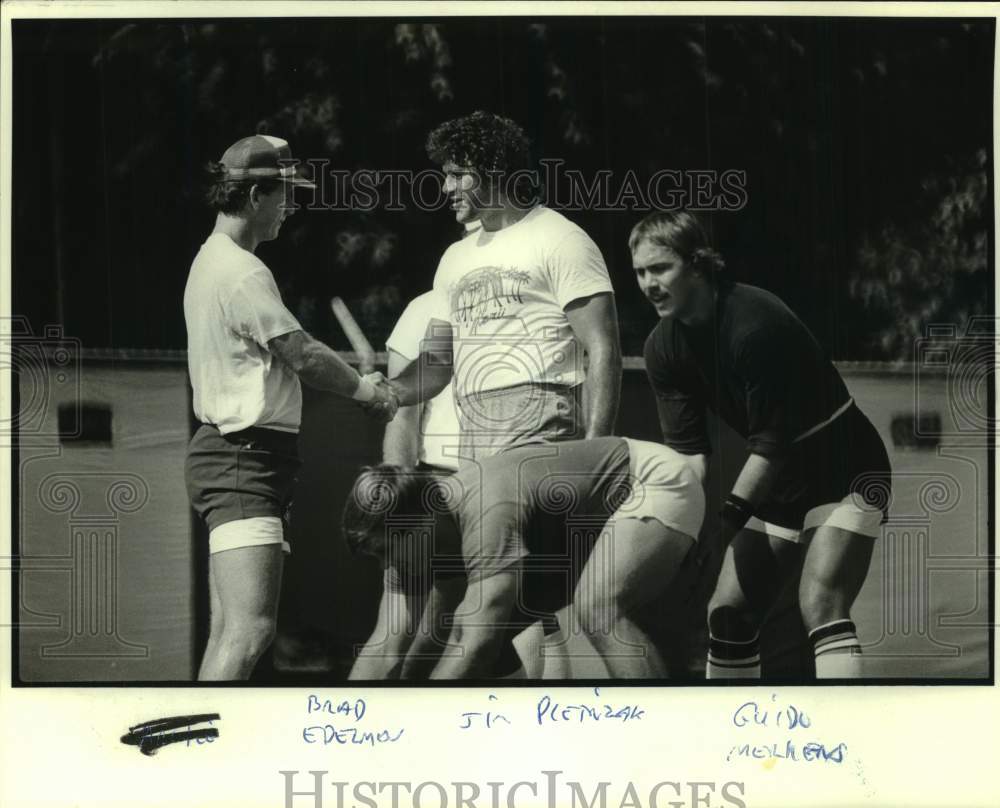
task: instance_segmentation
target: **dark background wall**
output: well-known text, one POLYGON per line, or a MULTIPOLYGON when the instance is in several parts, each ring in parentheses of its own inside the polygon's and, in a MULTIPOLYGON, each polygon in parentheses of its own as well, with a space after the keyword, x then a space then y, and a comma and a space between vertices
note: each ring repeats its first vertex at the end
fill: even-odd
MULTIPOLYGON (((183 458, 191 428, 185 402, 189 395, 181 356, 171 361, 87 360, 47 370, 40 360, 19 376, 18 392, 24 408, 15 536, 22 560, 16 603, 22 620, 18 635, 18 673, 27 682, 183 681, 194 677, 208 625, 207 534, 191 514, 183 487, 183 458), (75 411, 78 402, 108 418, 58 421, 60 407, 75 411), (91 574, 111 563, 116 581, 91 574), (61 439, 64 430, 86 440, 61 439)), ((975 560, 989 556, 988 512, 992 482, 987 449, 975 425, 985 419, 987 400, 957 394, 970 379, 928 368, 842 367, 848 387, 887 443, 895 475, 891 519, 877 543, 869 576, 854 610, 870 675, 897 677, 982 677, 988 675, 989 569, 975 560), (916 447, 897 423, 916 414, 939 417, 948 448, 929 441, 916 447)), ((374 562, 349 555, 338 530, 341 510, 358 467, 379 460, 382 428, 366 419, 353 403, 307 390, 301 442, 303 464, 292 527, 293 552, 286 565, 278 642, 254 675, 258 683, 328 682, 346 676, 356 643, 363 642, 374 623, 382 582, 374 562)), ((674 677, 699 677, 704 665, 704 603, 685 601, 667 587, 646 616, 650 631, 668 654, 674 677)), ((791 591, 764 632, 765 674, 801 679, 812 664, 791 591)), ((713 530, 719 504, 746 457, 743 442, 725 428, 715 430, 705 531, 713 530)), ((642 371, 625 371, 619 432, 656 441, 655 405, 642 371)))

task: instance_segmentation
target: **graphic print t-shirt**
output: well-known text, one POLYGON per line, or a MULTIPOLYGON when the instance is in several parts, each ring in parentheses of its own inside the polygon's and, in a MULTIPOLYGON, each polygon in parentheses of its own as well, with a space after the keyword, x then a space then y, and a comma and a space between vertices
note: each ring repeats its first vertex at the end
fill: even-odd
POLYGON ((572 301, 613 290, 600 250, 583 230, 558 213, 539 205, 513 225, 494 232, 481 230, 452 245, 442 257, 433 284, 446 303, 454 337, 454 386, 459 397, 527 383, 575 386, 584 380, 582 349, 575 339, 564 310, 572 301))

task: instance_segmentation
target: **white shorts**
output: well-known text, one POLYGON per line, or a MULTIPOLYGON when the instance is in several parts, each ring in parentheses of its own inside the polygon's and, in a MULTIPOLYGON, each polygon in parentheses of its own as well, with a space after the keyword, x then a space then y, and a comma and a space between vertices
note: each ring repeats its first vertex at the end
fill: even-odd
POLYGON ((625 438, 630 455, 631 492, 611 518, 654 518, 666 526, 697 540, 705 514, 705 495, 701 482, 683 454, 661 444, 625 438))
POLYGON ((280 518, 272 516, 261 516, 229 521, 215 527, 209 534, 209 548, 210 554, 243 547, 273 544, 281 544, 284 554, 290 554, 290 545, 284 538, 283 522, 280 518))
POLYGON ((850 494, 840 502, 821 505, 811 509, 806 513, 801 531, 768 523, 756 517, 750 517, 744 528, 777 538, 798 543, 802 543, 802 534, 821 526, 835 527, 858 534, 876 538, 880 536, 883 517, 882 511, 869 505, 857 494, 850 494))

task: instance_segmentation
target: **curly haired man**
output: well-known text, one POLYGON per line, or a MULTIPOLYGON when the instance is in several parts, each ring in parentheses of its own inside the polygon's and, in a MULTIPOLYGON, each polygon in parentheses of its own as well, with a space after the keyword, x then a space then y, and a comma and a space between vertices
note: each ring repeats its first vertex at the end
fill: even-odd
POLYGON ((456 448, 460 460, 475 460, 527 443, 609 435, 613 433, 621 382, 621 353, 612 285, 600 250, 581 228, 540 202, 533 178, 530 142, 521 127, 509 119, 482 111, 441 124, 427 137, 427 153, 444 171, 444 189, 459 224, 482 223, 477 231, 450 246, 442 256, 434 281, 439 313, 431 319, 421 356, 391 382, 403 407, 437 394, 452 378, 461 425, 456 448))

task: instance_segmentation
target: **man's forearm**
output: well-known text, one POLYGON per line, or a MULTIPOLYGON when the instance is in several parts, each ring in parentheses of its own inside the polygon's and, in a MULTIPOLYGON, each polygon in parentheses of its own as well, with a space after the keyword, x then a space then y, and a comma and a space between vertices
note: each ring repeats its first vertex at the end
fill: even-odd
POLYGON ((449 680, 478 677, 487 677, 490 673, 496 654, 499 639, 495 632, 482 628, 453 633, 449 646, 431 674, 431 679, 440 679, 449 680))
POLYGON ((393 421, 386 426, 383 442, 383 462, 406 467, 414 467, 419 459, 419 405, 401 408, 393 421))
POLYGON ((442 657, 442 643, 435 641, 433 637, 418 635, 408 651, 402 663, 400 678, 409 680, 430 678, 431 674, 442 657))
POLYGON ((314 388, 333 392, 346 397, 351 397, 357 391, 361 378, 357 371, 345 362, 336 352, 317 340, 311 340, 304 350, 298 367, 293 368, 302 382, 314 388))
POLYGON ((782 466, 781 459, 770 458, 755 454, 751 454, 744 465, 729 495, 738 503, 734 509, 728 500, 724 507, 721 524, 723 544, 728 544, 744 525, 748 516, 747 507, 752 508, 766 499, 782 466))
POLYGON ((590 438, 613 435, 615 427, 621 387, 622 369, 621 353, 616 346, 609 346, 602 351, 594 351, 590 357, 590 363, 585 383, 589 410, 585 437, 590 438))
POLYGON ((781 460, 756 454, 751 454, 744 465, 732 489, 733 494, 753 504, 759 504, 766 498, 777 477, 782 465, 781 460))
POLYGON ((453 371, 451 363, 442 357, 427 352, 423 352, 415 359, 397 376, 388 382, 399 400, 400 406, 412 406, 432 398, 442 391, 451 380, 453 371))
POLYGON ((453 583, 438 583, 431 590, 424 606, 420 622, 403 664, 401 677, 405 679, 427 679, 441 657, 451 633, 444 629, 444 618, 453 613, 457 604, 461 599, 461 593, 453 583))
POLYGON ((405 649, 401 649, 397 652, 383 650, 377 647, 370 647, 366 645, 359 654, 348 676, 348 680, 376 680, 399 679, 403 665, 405 649))

